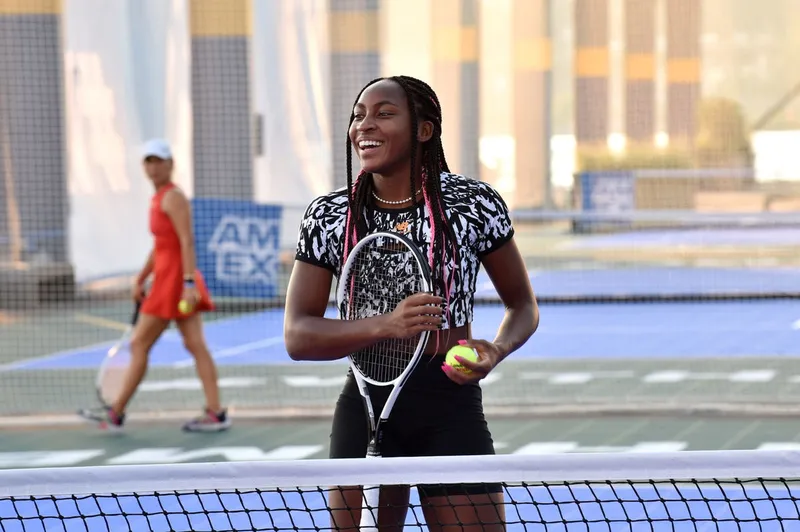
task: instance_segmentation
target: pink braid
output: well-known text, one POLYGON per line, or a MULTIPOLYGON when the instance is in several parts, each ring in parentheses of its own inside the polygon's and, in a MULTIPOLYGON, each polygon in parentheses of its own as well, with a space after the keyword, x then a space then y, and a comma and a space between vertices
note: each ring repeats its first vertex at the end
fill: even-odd
MULTIPOLYGON (((450 297, 454 281, 455 273, 455 260, 456 256, 455 251, 455 243, 452 243, 453 253, 453 264, 448 276, 446 283, 446 292, 445 296, 446 306, 446 317, 449 324, 450 322, 450 297)), ((445 247, 443 246, 442 254, 443 274, 447 272, 447 268, 448 264, 445 247)), ((444 212, 441 199, 438 205, 443 220, 448 220, 444 212)))
MULTIPOLYGON (((345 231, 345 237, 342 261, 343 266, 349 253, 351 238, 356 242, 357 240, 357 229, 354 228, 354 234, 351 236, 350 229, 351 212, 350 205, 350 199, 352 196, 348 195, 348 204, 345 231)), ((348 193, 354 195, 358 185, 364 172, 360 172, 355 181, 352 188, 348 193)), ((350 306, 352 307, 353 302, 352 300, 355 278, 351 279, 349 295, 350 295, 350 306)))
MULTIPOLYGON (((433 251, 434 246, 432 241, 435 237, 435 228, 436 228, 431 200, 426 190, 425 183, 428 178, 427 173, 423 167, 422 174, 423 187, 422 188, 424 201, 430 222, 430 236, 428 254, 428 259, 430 270, 432 273, 434 268, 433 251)), ((438 352, 440 341, 440 331, 436 331, 436 339, 435 352, 438 352)))
POLYGON ((427 180, 427 174, 423 168, 422 175, 423 188, 422 186, 424 200, 429 217, 431 226, 430 231, 431 238, 429 243, 428 258, 430 268, 432 272, 434 265, 433 258, 433 239, 435 235, 435 227, 436 229, 435 221, 433 217, 433 210, 431 201, 424 185, 427 180))
POLYGON ((349 251, 350 229, 350 210, 348 207, 346 219, 345 236, 343 255, 343 261, 346 261, 349 251))
MULTIPOLYGON (((345 261, 349 253, 350 248, 351 238, 357 241, 357 234, 351 235, 350 230, 351 210, 349 204, 348 206, 346 220, 343 256, 342 260, 345 261)), ((364 173, 362 170, 356 178, 351 191, 348 191, 348 203, 350 203, 350 198, 354 195, 360 181, 364 173)))

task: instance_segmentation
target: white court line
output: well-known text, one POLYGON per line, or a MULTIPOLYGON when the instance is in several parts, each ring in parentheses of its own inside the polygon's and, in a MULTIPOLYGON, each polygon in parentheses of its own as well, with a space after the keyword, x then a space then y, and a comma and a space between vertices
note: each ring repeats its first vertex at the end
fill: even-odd
MULTIPOLYGON (((58 360, 64 358, 77 355, 85 354, 86 351, 92 351, 96 349, 110 349, 119 339, 116 339, 74 348, 49 354, 27 358, 4 364, 0 364, 0 373, 15 370, 24 369, 30 365, 48 361, 58 360)), ((204 326, 207 330, 211 324, 220 325, 242 319, 242 316, 234 316, 229 318, 224 318, 208 322, 204 326)), ((178 332, 171 330, 165 332, 160 341, 171 336, 177 336, 178 332)))
POLYGON ((120 321, 108 319, 84 313, 75 313, 74 320, 81 323, 92 325, 98 327, 110 329, 118 331, 125 331, 130 325, 120 321))
MULTIPOLYGON (((109 349, 117 343, 119 339, 109 340, 109 341, 92 344, 54 353, 52 354, 28 358, 2 365, 0 365, 0 373, 7 371, 26 369, 27 366, 42 362, 57 360, 77 355, 85 355, 87 351, 93 351, 97 349, 109 349)), ((161 342, 166 338, 174 337, 179 334, 174 331, 166 331, 160 340, 161 342)), ((54 369, 52 368, 43 368, 46 369, 54 369)))
MULTIPOLYGON (((220 359, 234 356, 256 350, 260 348, 276 345, 283 343, 283 336, 277 336, 221 350, 211 356, 216 361, 220 359)), ((173 363, 171 367, 178 368, 182 368, 189 367, 194 365, 194 358, 190 357, 173 363)))
POLYGON ((29 365, 41 362, 56 360, 67 357, 85 353, 87 351, 98 349, 109 349, 115 344, 117 340, 112 340, 71 349, 47 355, 38 356, 25 359, 2 365, 0 365, 0 372, 24 369, 29 365))
POLYGON ((794 330, 800 330, 800 319, 799 319, 792 323, 792 324, 791 328, 794 330))

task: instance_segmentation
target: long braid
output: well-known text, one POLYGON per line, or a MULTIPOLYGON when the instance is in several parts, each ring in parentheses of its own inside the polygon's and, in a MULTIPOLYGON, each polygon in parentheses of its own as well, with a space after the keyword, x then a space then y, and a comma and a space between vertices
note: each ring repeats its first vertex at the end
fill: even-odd
MULTIPOLYGON (((361 172, 354 185, 352 177, 352 143, 348 133, 346 141, 346 162, 348 205, 344 239, 344 248, 342 256, 342 264, 346 260, 352 246, 358 241, 360 228, 362 235, 366 232, 366 222, 363 216, 368 194, 371 190, 371 174, 361 172)), ((362 93, 370 86, 384 78, 376 78, 364 86, 357 96, 352 107, 349 125, 355 118, 355 107, 362 93)))
MULTIPOLYGON (((446 161, 441 140, 442 128, 442 112, 438 97, 429 85, 418 79, 406 76, 399 76, 390 78, 399 84, 406 93, 412 116, 418 115, 419 119, 429 121, 434 125, 433 137, 423 147, 421 165, 423 196, 431 226, 431 239, 428 257, 433 276, 435 292, 444 297, 449 306, 450 296, 455 268, 450 266, 450 276, 445 278, 449 263, 458 264, 458 253, 455 234, 447 218, 441 186, 441 173, 450 171, 446 161)), ((415 153, 417 130, 416 124, 412 129, 414 153, 415 153)), ((412 177, 415 166, 412 165, 412 177)))

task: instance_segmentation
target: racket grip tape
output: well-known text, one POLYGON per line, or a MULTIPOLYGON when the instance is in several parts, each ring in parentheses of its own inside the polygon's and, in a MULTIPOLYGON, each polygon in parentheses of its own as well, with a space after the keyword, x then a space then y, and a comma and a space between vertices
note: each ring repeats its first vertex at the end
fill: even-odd
MULTIPOLYGON (((361 510, 360 528, 360 532, 368 531, 377 532, 378 512, 380 493, 380 486, 376 485, 372 486, 362 486, 362 491, 364 504, 361 510)), ((367 459, 376 459, 380 457, 379 450, 376 438, 373 437, 368 444, 366 456, 367 459)))
POLYGON ((130 322, 132 326, 137 322, 140 311, 146 294, 142 290, 141 295, 139 300, 135 302, 134 310, 132 314, 130 322))

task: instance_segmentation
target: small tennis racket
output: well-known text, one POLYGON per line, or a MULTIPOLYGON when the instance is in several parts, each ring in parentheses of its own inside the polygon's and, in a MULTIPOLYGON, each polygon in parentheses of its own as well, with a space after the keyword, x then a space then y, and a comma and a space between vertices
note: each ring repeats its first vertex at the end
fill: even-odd
MULTIPOLYGON (((340 319, 355 320, 391 313, 402 300, 416 293, 431 291, 431 274, 423 256, 411 240, 400 234, 380 232, 366 236, 355 245, 344 264, 337 287, 337 299, 340 319)), ((405 382, 419 361, 429 338, 429 331, 424 331, 412 337, 384 340, 349 355, 349 363, 364 401, 368 422, 369 439, 367 458, 380 458, 383 425, 386 421, 405 382), (378 386, 394 386, 379 416, 376 420, 369 393, 367 383, 378 386)), ((366 505, 361 514, 361 530, 377 530, 377 517, 379 501, 379 486, 363 486, 363 494, 366 505)))
POLYGON ((129 324, 122 336, 109 350, 99 368, 96 380, 96 388, 99 401, 105 407, 109 407, 117 398, 131 360, 130 347, 130 339, 139 315, 142 300, 140 299, 136 304, 129 324))

